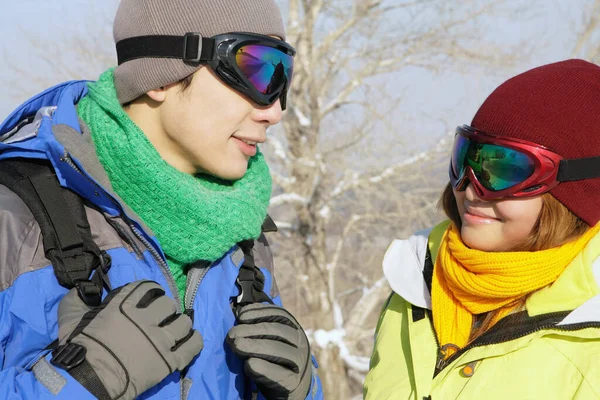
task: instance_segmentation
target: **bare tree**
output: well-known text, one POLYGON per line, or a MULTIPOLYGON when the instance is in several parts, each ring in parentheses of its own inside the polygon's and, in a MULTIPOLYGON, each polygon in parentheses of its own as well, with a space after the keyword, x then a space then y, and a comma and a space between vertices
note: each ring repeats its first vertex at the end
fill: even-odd
POLYGON ((284 266, 286 280, 282 284, 285 301, 293 307, 309 333, 321 367, 320 374, 327 398, 347 399, 358 395, 366 372, 378 312, 389 290, 379 268, 385 247, 392 238, 405 236, 415 229, 430 225, 440 218, 435 205, 445 179, 446 155, 451 137, 441 135, 439 142, 427 149, 402 158, 389 156, 393 151, 402 152, 404 146, 389 138, 411 138, 391 123, 393 112, 399 112, 408 72, 415 69, 431 72, 456 68, 467 63, 490 67, 509 66, 521 54, 514 49, 500 49, 492 43, 483 43, 480 31, 486 17, 501 11, 495 2, 463 1, 460 6, 445 1, 355 0, 289 0, 288 40, 298 49, 290 102, 282 131, 270 136, 266 152, 271 160, 276 191, 270 204, 286 239, 275 242, 280 248, 276 254, 279 267, 284 266), (364 149, 383 140, 389 151, 370 154, 364 149), (391 162, 377 162, 379 157, 387 157, 391 162))
POLYGON ((51 85, 60 83, 64 81, 80 79, 94 79, 108 68, 116 64, 116 56, 112 36, 112 18, 111 11, 119 0, 107 0, 101 5, 91 2, 85 12, 94 18, 82 18, 84 22, 80 24, 74 24, 70 20, 68 26, 62 26, 54 32, 51 40, 46 37, 47 33, 24 26, 14 26, 18 33, 15 37, 20 36, 27 46, 21 48, 27 51, 15 61, 15 56, 7 52, 6 48, 0 46, 0 53, 5 61, 5 71, 19 79, 13 79, 7 87, 8 96, 17 101, 22 101, 51 85))
POLYGON ((584 21, 579 30, 579 34, 572 53, 572 57, 580 57, 592 62, 599 63, 600 61, 600 0, 594 0, 589 2, 586 12, 584 14, 584 21))

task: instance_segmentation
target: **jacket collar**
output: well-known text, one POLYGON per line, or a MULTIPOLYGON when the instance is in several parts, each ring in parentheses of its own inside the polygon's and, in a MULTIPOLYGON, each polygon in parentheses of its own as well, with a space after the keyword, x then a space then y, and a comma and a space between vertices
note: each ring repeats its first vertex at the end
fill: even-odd
POLYGON ((74 104, 77 104, 80 99, 87 94, 87 81, 69 81, 50 88, 26 101, 8 116, 0 126, 0 136, 15 128, 18 124, 26 118, 35 115, 38 110, 47 107, 54 107, 53 118, 53 125, 65 124, 79 131, 78 117, 74 104))
POLYGON ((154 243, 153 234, 137 215, 113 190, 108 177, 97 156, 88 127, 77 115, 76 105, 88 92, 87 87, 88 81, 70 81, 55 86, 31 98, 10 114, 0 126, 0 159, 13 157, 34 158, 45 158, 51 161, 61 184, 71 189, 99 207, 108 214, 115 216, 123 209, 128 216, 138 224, 141 231, 148 234, 148 238, 154 243), (70 164, 63 161, 68 158, 80 170, 81 174, 75 172, 70 164), (98 195, 98 186, 109 195, 98 195), (115 199, 119 206, 115 208, 115 199), (88 179, 81 179, 82 175, 88 179))
POLYGON ((600 235, 596 235, 576 257, 554 283, 532 294, 527 301, 526 308, 531 316, 556 311, 574 310, 559 325, 587 322, 600 322, 600 235))
MULTIPOLYGON (((600 235, 596 235, 584 249, 569 265, 554 283, 532 294, 526 303, 526 308, 530 316, 540 315, 553 312, 573 310, 559 325, 574 324, 590 322, 600 322, 600 235)), ((383 272, 393 291, 410 303, 421 308, 431 309, 431 297, 423 276, 429 230, 419 232, 407 239, 393 241, 386 252, 383 262, 383 272)))
POLYGON ((405 240, 395 240, 389 247, 383 259, 383 272, 393 291, 398 294, 410 303, 422 308, 431 309, 431 297, 423 276, 423 271, 427 249, 427 243, 430 230, 419 232, 405 240))

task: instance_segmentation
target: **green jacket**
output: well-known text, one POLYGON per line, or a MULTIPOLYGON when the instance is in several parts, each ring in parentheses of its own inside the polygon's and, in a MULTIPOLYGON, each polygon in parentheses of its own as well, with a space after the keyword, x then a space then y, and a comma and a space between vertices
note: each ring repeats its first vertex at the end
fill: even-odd
POLYGON ((438 358, 438 346, 431 322, 430 278, 437 249, 445 226, 441 224, 431 232, 414 236, 409 239, 392 243, 384 258, 384 271, 393 291, 382 311, 377 328, 370 369, 365 381, 364 394, 366 400, 405 399, 487 399, 600 399, 600 235, 596 236, 565 270, 555 283, 532 294, 526 303, 526 311, 511 314, 445 363, 438 358))

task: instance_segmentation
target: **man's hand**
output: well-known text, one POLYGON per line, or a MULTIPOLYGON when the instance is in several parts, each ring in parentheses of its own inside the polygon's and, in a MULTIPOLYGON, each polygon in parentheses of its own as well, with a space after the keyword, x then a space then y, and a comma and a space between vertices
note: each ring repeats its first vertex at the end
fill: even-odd
POLYGON ((232 328, 227 335, 227 340, 236 355, 245 360, 245 372, 257 385, 261 393, 269 400, 298 400, 305 399, 311 386, 312 372, 311 356, 309 342, 301 326, 289 312, 282 308, 274 305, 256 303, 242 307, 237 310, 238 325, 232 328))
POLYGON ((76 289, 72 289, 59 303, 59 347, 53 353, 52 363, 65 370, 98 398, 133 399, 158 383, 174 371, 184 369, 203 348, 203 340, 199 333, 192 329, 192 322, 188 316, 176 313, 176 303, 165 295, 164 291, 157 283, 150 281, 137 281, 111 291, 99 307, 89 308, 79 297, 76 289))

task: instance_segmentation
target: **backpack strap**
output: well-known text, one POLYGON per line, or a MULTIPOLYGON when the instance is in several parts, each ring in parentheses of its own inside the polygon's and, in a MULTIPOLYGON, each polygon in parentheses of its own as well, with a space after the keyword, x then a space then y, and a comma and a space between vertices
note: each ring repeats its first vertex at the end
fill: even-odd
MULTIPOLYGON (((244 261, 239 270, 238 276, 236 280, 236 284, 240 293, 233 301, 233 308, 236 309, 252 303, 261 303, 266 302, 270 304, 274 304, 272 300, 264 291, 264 287, 265 277, 261 270, 255 264, 253 251, 255 240, 246 240, 237 244, 244 253, 244 261)), ((267 214, 261 229, 262 233, 269 232, 277 232, 277 226, 271 217, 267 214)))
POLYGON ((93 240, 85 211, 83 200, 75 193, 59 185, 58 180, 50 163, 44 160, 22 159, 8 159, 0 162, 0 184, 4 185, 20 197, 31 211, 41 230, 45 255, 52 263, 55 275, 60 285, 68 289, 76 287, 83 301, 90 306, 99 306, 103 287, 110 288, 106 274, 110 266, 110 258, 106 252, 101 251, 93 240), (94 278, 89 279, 95 270, 94 278))
POLYGON ((246 240, 238 244, 244 253, 244 261, 240 269, 236 280, 236 284, 240 290, 240 294, 234 300, 233 304, 234 308, 242 307, 249 304, 266 302, 274 305, 272 300, 264 291, 265 276, 259 268, 255 266, 253 252, 254 240, 246 240))

